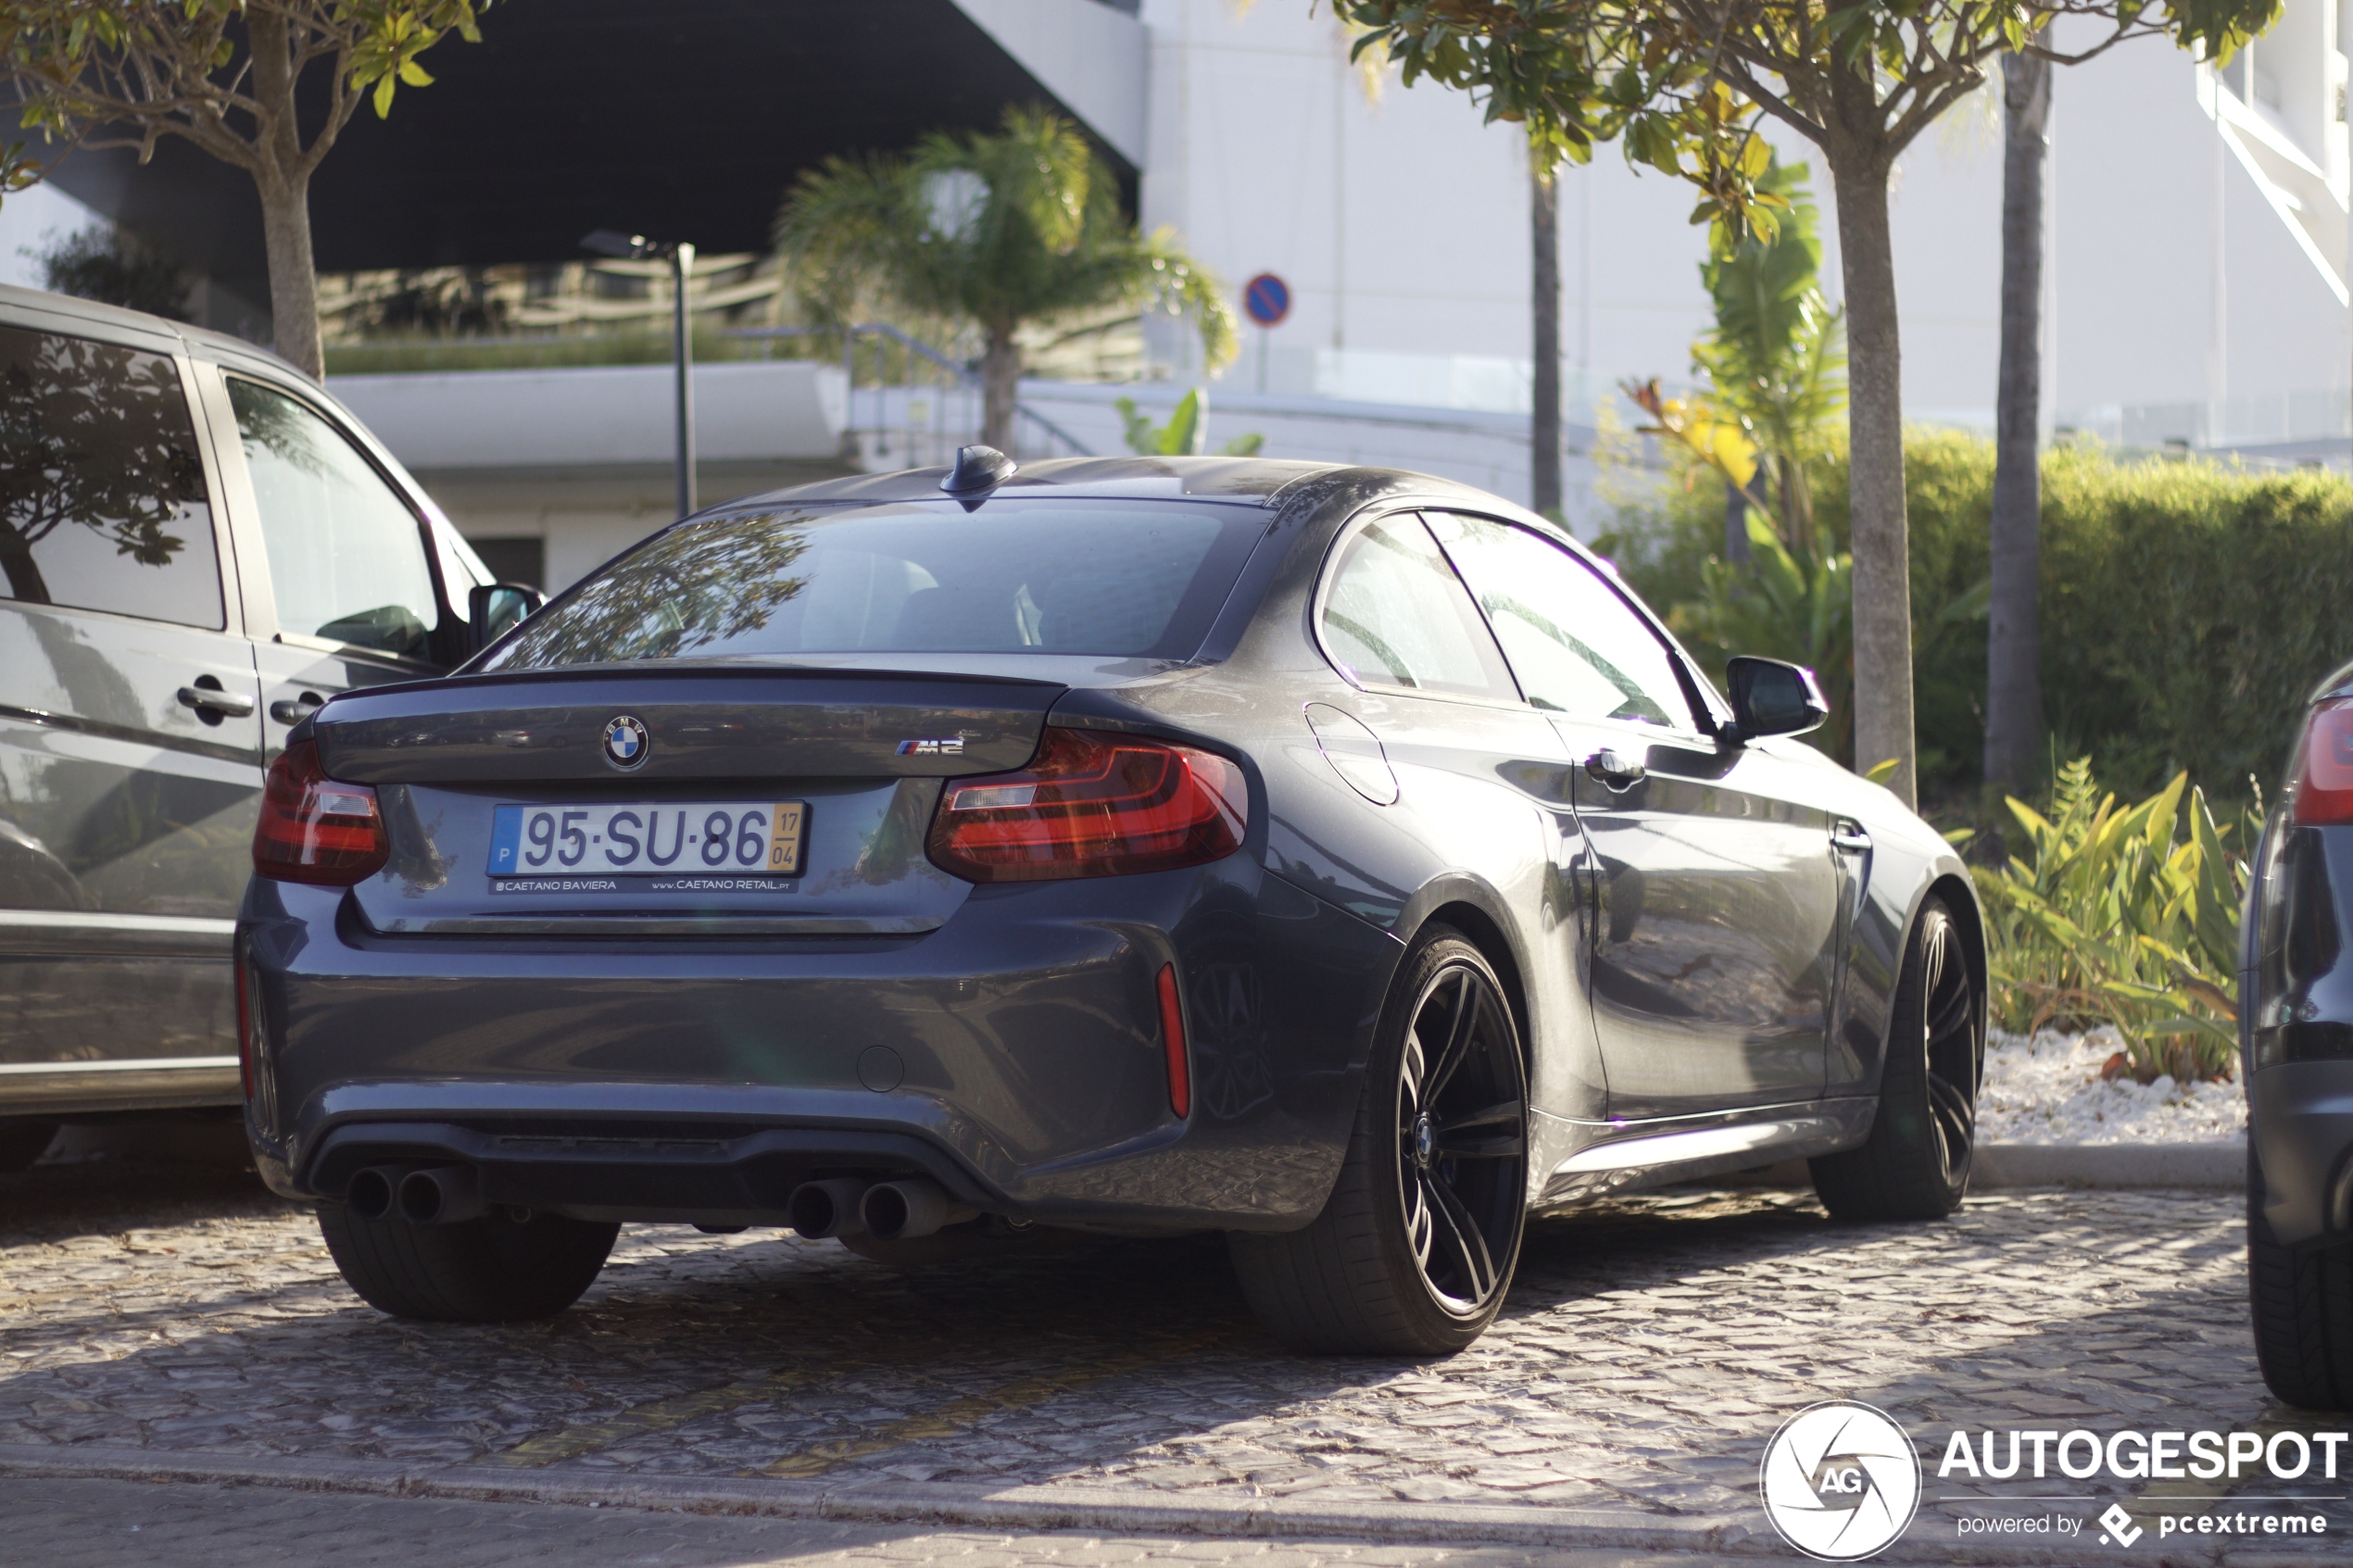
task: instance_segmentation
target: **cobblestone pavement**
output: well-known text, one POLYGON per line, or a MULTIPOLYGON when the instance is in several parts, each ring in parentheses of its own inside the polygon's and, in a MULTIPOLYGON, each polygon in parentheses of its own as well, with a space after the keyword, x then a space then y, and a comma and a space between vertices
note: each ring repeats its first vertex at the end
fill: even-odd
MULTIPOLYGON (((1255 1330, 1214 1242, 1101 1243, 919 1266, 885 1265, 774 1231, 711 1237, 685 1228, 631 1227, 583 1305, 547 1323, 502 1327, 409 1325, 367 1310, 341 1286, 310 1219, 230 1173, 124 1164, 47 1167, 0 1185, 0 1447, 502 1467, 522 1478, 787 1478, 841 1485, 1078 1486, 1161 1505, 1196 1499, 1293 1499, 1378 1521, 1383 1505, 1452 1503, 1605 1510, 1624 1518, 1737 1520, 1763 1531, 1754 1486, 1763 1443, 1788 1414, 1822 1398, 1861 1399, 1895 1415, 1929 1453, 1928 1505, 1913 1533, 1952 1538, 1969 1487, 1935 1479, 1933 1460, 1953 1427, 2320 1428, 2263 1394, 2246 1335, 2238 1199, 2217 1194, 2024 1192, 1974 1199, 1949 1223, 1840 1227, 1806 1194, 1766 1190, 1635 1197, 1534 1228, 1506 1315, 1472 1351, 1439 1363, 1293 1358, 1255 1330)), ((1980 1486, 1984 1496, 2045 1492, 2080 1518, 2106 1506, 2099 1482, 1980 1486)), ((2315 1482, 2280 1490, 2342 1499, 2348 1486, 2315 1482)))
POLYGON ((1151 1563, 1225 1564, 1237 1568, 1694 1568, 1689 1555, 1449 1545, 1400 1546, 1042 1532, 1005 1533, 775 1519, 712 1518, 683 1513, 355 1497, 344 1495, 100 1480, 0 1481, 0 1513, 17 1537, 41 1540, 43 1568, 115 1568, 135 1560, 182 1568, 249 1568, 278 1562, 354 1568, 429 1563, 434 1568, 499 1568, 517 1563, 661 1564, 665 1568, 740 1568, 791 1562, 797 1568, 909 1568, 938 1562, 960 1568, 1107 1568, 1151 1563))

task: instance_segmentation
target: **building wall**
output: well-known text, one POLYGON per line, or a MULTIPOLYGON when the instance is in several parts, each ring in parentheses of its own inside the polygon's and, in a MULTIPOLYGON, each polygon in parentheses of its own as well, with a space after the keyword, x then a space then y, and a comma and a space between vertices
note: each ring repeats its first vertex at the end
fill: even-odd
MULTIPOLYGON (((1143 0, 1152 40, 1151 149, 1142 188, 1145 222, 1172 224, 1235 289, 1261 270, 1283 275, 1296 301, 1290 319, 1264 334, 1246 325, 1243 358, 1225 378, 1239 391, 1300 392, 1299 356, 1340 349, 1351 364, 1326 361, 1316 390, 1331 392, 1370 355, 1528 358, 1529 232, 1524 146, 1514 127, 1486 124, 1468 97, 1427 82, 1408 92, 1392 78, 1368 98, 1329 10, 1272 0, 1143 0)), ((2046 419, 2097 425, 2120 407, 2333 391, 2353 384, 2347 310, 2198 107, 2197 63, 2161 39, 2144 39, 2057 76, 2047 216, 2046 419), (2218 254, 2225 332, 2216 332, 2218 254)), ((1998 102, 1989 90, 1927 132, 1901 160, 1891 202, 1909 413, 1990 428, 1997 358, 2002 154, 1998 102)), ((1625 377, 1688 375, 1688 345, 1709 319, 1697 272, 1705 233, 1689 223, 1692 191, 1655 172, 1637 174, 1608 146, 1587 167, 1564 172, 1561 203, 1564 356, 1596 396, 1625 377)), ((2291 0, 2279 39, 2256 45, 2284 86, 2282 120, 2312 133, 2300 105, 2341 63, 2330 0, 2291 0), (2308 35, 2325 38, 2328 59, 2308 57, 2308 35)), ((1771 128, 1784 157, 1810 163, 1826 231, 1825 285, 1835 299, 1839 287, 1834 195, 1819 154, 1790 132, 1771 128)), ((1182 367, 1181 339, 1165 333, 1161 345, 1182 367)))

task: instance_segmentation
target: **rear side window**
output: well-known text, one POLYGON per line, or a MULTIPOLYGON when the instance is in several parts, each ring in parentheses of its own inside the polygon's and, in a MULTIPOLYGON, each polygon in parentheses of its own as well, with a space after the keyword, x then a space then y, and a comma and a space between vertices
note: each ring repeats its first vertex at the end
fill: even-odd
POLYGON ((219 568, 201 462, 177 367, 169 357, 89 340, 0 326, 0 586, 12 600, 92 609, 217 630, 225 624, 219 568))
POLYGON ((717 519, 673 527, 573 589, 520 628, 487 667, 519 669, 676 659, 869 652, 1026 653, 1183 659, 1198 650, 1266 521, 1257 508, 1008 497, 970 514, 952 502, 907 504, 841 510, 797 509, 717 519))
POLYGON ((361 453, 334 426, 302 402, 258 383, 232 377, 228 386, 253 487, 281 630, 408 657, 425 658, 439 615, 419 518, 361 453))
POLYGON ((1363 684, 1451 695, 1516 699, 1517 694, 1498 649, 1460 580, 1418 518, 1406 514, 1379 520, 1356 531, 1342 546, 1319 617, 1325 648, 1346 672, 1363 684))

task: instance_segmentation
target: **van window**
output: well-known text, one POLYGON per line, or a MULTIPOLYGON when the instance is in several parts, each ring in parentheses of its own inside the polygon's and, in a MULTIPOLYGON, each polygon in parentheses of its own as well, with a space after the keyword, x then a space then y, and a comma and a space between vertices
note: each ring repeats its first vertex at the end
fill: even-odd
POLYGON ((16 601, 92 609, 217 630, 225 624, 213 525, 194 429, 175 362, 165 356, 85 339, 0 326, 0 593, 16 601))
POLYGON ((299 400, 249 381, 232 377, 228 386, 256 498, 281 630, 409 657, 423 658, 440 617, 418 517, 368 460, 333 425, 299 400))

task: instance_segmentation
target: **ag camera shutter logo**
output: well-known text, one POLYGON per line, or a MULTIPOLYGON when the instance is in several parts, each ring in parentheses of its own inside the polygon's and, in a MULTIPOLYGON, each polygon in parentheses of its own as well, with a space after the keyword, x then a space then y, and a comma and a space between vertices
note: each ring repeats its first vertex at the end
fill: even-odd
POLYGON ((1898 1538, 1912 1521, 1920 1498, 1923 1478, 1916 1449, 1900 1426, 1880 1410, 1855 1401, 1835 1400, 1807 1406, 1783 1424, 1769 1442, 1760 1470, 1760 1497, 1768 1518, 1783 1539, 1806 1556, 1826 1562, 1853 1562, 1872 1556, 1898 1538))

